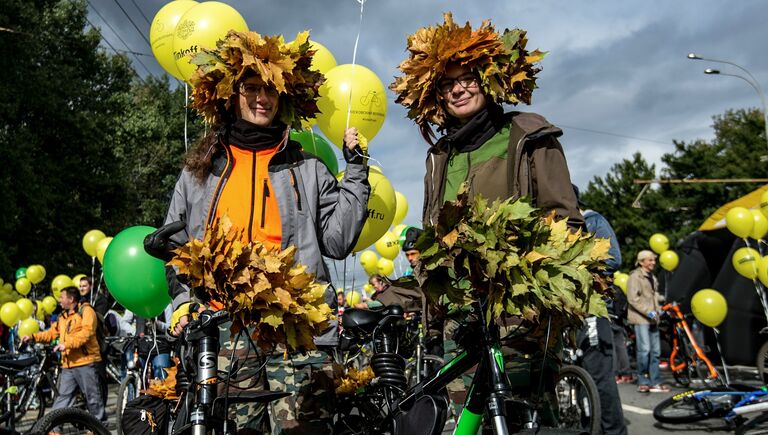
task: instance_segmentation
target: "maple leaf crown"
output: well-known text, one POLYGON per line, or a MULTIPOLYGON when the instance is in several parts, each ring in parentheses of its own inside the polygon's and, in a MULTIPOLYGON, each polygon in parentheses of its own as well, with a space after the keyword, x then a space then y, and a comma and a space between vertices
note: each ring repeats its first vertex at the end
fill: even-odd
POLYGON ((453 22, 452 13, 444 13, 444 24, 431 27, 423 27, 407 38, 409 57, 397 66, 405 75, 396 78, 389 88, 397 94, 396 102, 408 108, 408 117, 421 126, 429 124, 443 126, 446 119, 446 113, 439 100, 437 84, 444 74, 448 64, 455 63, 466 66, 478 74, 483 91, 496 103, 530 104, 532 92, 535 87, 536 74, 541 70, 533 66, 546 55, 538 50, 526 51, 526 31, 519 29, 506 29, 500 36, 487 19, 474 31, 468 21, 462 28, 453 22))
POLYGON ((232 113, 236 88, 242 80, 252 76, 258 77, 267 85, 275 88, 279 94, 278 119, 282 122, 298 129, 302 120, 313 118, 319 111, 317 104, 318 90, 325 79, 321 72, 309 69, 315 50, 310 49, 309 32, 305 31, 298 34, 293 42, 286 44, 282 36, 263 36, 255 32, 239 32, 231 30, 224 39, 218 41, 216 49, 202 49, 192 58, 191 63, 199 65, 191 79, 193 87, 191 106, 197 110, 212 126, 219 126, 228 121, 227 113, 232 113))

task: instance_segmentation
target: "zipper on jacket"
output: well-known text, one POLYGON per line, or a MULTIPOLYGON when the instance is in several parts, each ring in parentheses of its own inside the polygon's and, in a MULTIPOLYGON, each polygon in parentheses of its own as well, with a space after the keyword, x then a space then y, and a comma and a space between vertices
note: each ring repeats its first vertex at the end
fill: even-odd
POLYGON ((249 220, 248 233, 248 240, 251 241, 252 239, 253 217, 254 208, 255 200, 256 187, 255 183, 256 163, 256 154, 257 153, 253 152, 252 167, 252 180, 251 184, 252 188, 250 206, 249 220))
POLYGON ((265 225, 265 216, 267 203, 267 199, 270 195, 268 183, 266 177, 263 181, 263 193, 262 197, 261 216, 261 228, 264 229, 265 225))
POLYGON ((295 194, 296 196, 297 206, 299 211, 303 210, 302 209, 301 204, 301 197, 299 189, 296 175, 294 171, 294 167, 289 169, 291 176, 291 184, 294 189, 295 194))
MULTIPOLYGON (((436 189, 435 182, 435 160, 434 153, 431 153, 430 156, 432 162, 431 169, 431 174, 432 190, 434 196, 436 194, 435 189, 436 189)), ((432 218, 432 214, 431 212, 429 217, 430 221, 430 224, 434 226, 434 222, 432 218)))

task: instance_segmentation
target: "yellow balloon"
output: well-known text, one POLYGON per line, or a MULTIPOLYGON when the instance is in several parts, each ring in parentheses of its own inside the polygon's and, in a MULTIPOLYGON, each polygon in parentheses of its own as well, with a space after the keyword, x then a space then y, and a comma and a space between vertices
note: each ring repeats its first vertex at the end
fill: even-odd
POLYGON ((337 66, 337 62, 334 56, 328 48, 316 41, 310 39, 310 45, 311 49, 315 50, 311 63, 312 68, 319 71, 324 74, 326 74, 331 70, 337 66))
POLYGON ((32 284, 37 284, 43 281, 44 277, 45 279, 46 271, 42 265, 32 265, 27 268, 26 276, 32 284))
POLYGON ((360 263, 368 275, 374 274, 378 272, 377 264, 378 260, 378 256, 374 252, 370 250, 366 250, 361 253, 360 258, 360 263))
POLYGON ((735 270, 741 275, 749 279, 755 279, 758 275, 758 265, 763 261, 758 251, 754 249, 743 247, 745 248, 740 248, 735 251, 732 257, 732 263, 735 270))
POLYGON ((393 260, 396 258, 400 251, 400 247, 398 237, 391 232, 387 231, 380 239, 375 242, 376 249, 381 256, 388 259, 393 260))
POLYGON ((21 317, 22 313, 18 306, 17 306, 15 302, 6 302, 0 309, 0 320, 7 326, 12 327, 16 325, 21 317))
POLYGON ((617 287, 619 287, 625 294, 627 291, 627 285, 629 277, 628 275, 620 272, 616 272, 613 277, 614 283, 617 287))
POLYGON ((30 300, 26 298, 21 298, 15 302, 21 311, 23 316, 20 316, 20 319, 25 319, 29 317, 34 313, 35 309, 34 303, 30 300))
POLYGON ((379 258, 377 265, 378 269, 378 273, 383 276, 387 276, 391 275, 394 271, 394 265, 393 261, 387 258, 379 258))
POLYGON ((728 309, 726 301, 722 294, 715 290, 711 289, 704 289, 695 293, 691 300, 691 308, 694 315, 702 324, 712 327, 716 327, 721 324, 726 317, 728 309))
POLYGON ((367 218, 363 228, 353 251, 357 252, 368 247, 381 237, 388 229, 391 224, 394 215, 395 207, 395 192, 389 180, 382 173, 371 170, 369 173, 368 180, 371 187, 367 208, 367 218))
POLYGON ((42 301, 42 307, 46 314, 50 314, 54 312, 58 304, 57 299, 51 296, 46 296, 42 301))
POLYGON ((44 320, 45 315, 45 311, 41 300, 37 300, 39 301, 35 301, 35 305, 36 309, 35 316, 38 320, 44 320))
POLYGON ((183 15, 190 9, 199 4, 195 1, 189 0, 176 0, 168 3, 159 10, 153 19, 150 29, 149 37, 152 51, 157 61, 164 70, 177 79, 184 80, 176 65, 176 60, 174 56, 173 47, 174 32, 177 24, 183 15))
MULTIPOLYGON (((113 238, 111 237, 106 237, 102 239, 97 243, 97 252, 96 256, 100 263, 104 263, 103 262, 104 255, 107 249, 113 238)), ((79 285, 79 282, 77 282, 76 285, 79 285)))
POLYGON ((349 110, 349 127, 356 127, 359 133, 369 141, 373 139, 383 125, 387 110, 387 98, 384 86, 379 78, 369 69, 360 65, 345 64, 337 66, 329 71, 326 75, 326 81, 319 90, 318 106, 321 112, 317 116, 317 123, 319 128, 330 141, 340 148, 342 147, 344 133, 347 123, 347 115, 349 110))
POLYGON ((4 281, 1 277, 0 279, 0 288, 3 288, 5 282, 4 281))
POLYGON ((665 235, 660 233, 655 233, 657 234, 653 234, 649 240, 649 244, 651 248, 655 253, 660 254, 669 249, 669 240, 665 235))
POLYGON ((95 229, 89 231, 85 234, 83 238, 82 243, 83 248, 88 255, 95 258, 97 252, 96 250, 98 241, 99 241, 107 236, 100 230, 95 229))
POLYGON ((365 283, 362 288, 363 288, 364 291, 369 295, 373 293, 375 289, 374 288, 370 283, 365 283))
POLYGON ((359 293, 355 291, 351 291, 345 296, 346 302, 347 300, 347 305, 352 306, 361 302, 361 297, 359 293))
POLYGON ((18 331, 18 335, 21 337, 27 336, 31 336, 39 331, 39 324, 35 319, 31 318, 26 318, 28 319, 23 320, 19 326, 18 331))
POLYGON ((51 287, 55 297, 58 298, 58 294, 62 289, 67 287, 74 286, 74 283, 72 281, 68 276, 62 274, 56 276, 51 283, 51 287))
MULTIPOLYGON (((398 225, 402 223, 407 214, 409 208, 407 199, 404 194, 396 190, 396 209, 395 214, 393 220, 393 225, 398 225)), ((397 234, 399 237, 399 233, 394 233, 397 234)))
POLYGON ((13 291, 13 286, 9 283, 4 283, 3 286, 3 290, 9 293, 13 291))
POLYGON ((673 271, 678 266, 679 262, 679 257, 674 251, 668 250, 661 253, 659 257, 659 262, 662 268, 668 271, 673 271))
POLYGON ((29 293, 31 289, 32 285, 28 278, 23 277, 25 278, 20 278, 16 281, 15 286, 16 291, 20 294, 25 295, 29 293))
POLYGON ((85 274, 78 274, 74 276, 73 275, 72 280, 74 286, 79 287, 81 279, 87 277, 85 274))
POLYGON ((754 218, 750 210, 743 207, 734 207, 727 212, 726 217, 726 226, 733 234, 740 238, 745 238, 750 235, 754 226, 754 218))
POLYGON ((179 20, 175 28, 173 39, 173 54, 176 61, 176 66, 182 79, 189 82, 198 65, 191 64, 189 60, 203 48, 215 48, 218 40, 224 39, 229 31, 247 32, 248 28, 245 20, 237 10, 224 3, 213 1, 208 1, 194 6, 186 11, 179 20))
MULTIPOLYGON (((750 237, 756 240, 761 240, 768 232, 768 220, 765 216, 761 210, 750 210, 754 218, 754 222, 750 237)), ((27 272, 27 276, 29 276, 29 269, 27 272)))

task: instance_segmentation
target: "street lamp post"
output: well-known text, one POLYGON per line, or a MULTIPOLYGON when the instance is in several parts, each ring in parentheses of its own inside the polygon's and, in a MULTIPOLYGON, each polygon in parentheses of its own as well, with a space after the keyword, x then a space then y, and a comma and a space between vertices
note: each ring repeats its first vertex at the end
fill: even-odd
POLYGON ((719 63, 727 64, 735 67, 747 74, 748 78, 741 75, 721 72, 720 70, 709 68, 705 69, 704 73, 708 75, 718 75, 735 77, 746 81, 758 94, 762 106, 765 128, 766 140, 768 145, 768 113, 765 94, 761 85, 747 69, 733 62, 715 59, 707 58, 694 53, 688 53, 687 58, 693 60, 702 60, 719 63))

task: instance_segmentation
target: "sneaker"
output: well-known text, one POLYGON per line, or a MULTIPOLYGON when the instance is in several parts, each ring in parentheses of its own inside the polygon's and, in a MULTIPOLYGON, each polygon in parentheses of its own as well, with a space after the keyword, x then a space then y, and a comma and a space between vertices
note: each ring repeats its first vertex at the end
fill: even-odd
POLYGON ((650 392, 650 388, 652 388, 648 385, 639 385, 638 388, 638 392, 645 393, 646 393, 650 392))
POLYGON ((658 393, 662 393, 669 392, 671 388, 667 385, 663 384, 660 384, 650 387, 649 392, 658 393))
POLYGON ((669 363, 666 361, 660 361, 659 364, 659 368, 662 369, 667 369, 669 367, 669 363))
POLYGON ((615 376, 615 382, 616 384, 620 384, 625 383, 624 377, 622 376, 615 376))

